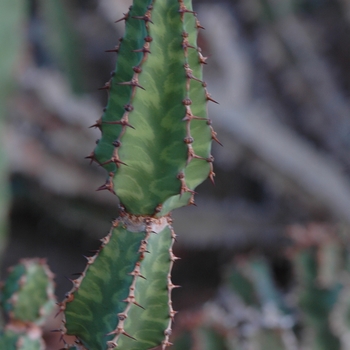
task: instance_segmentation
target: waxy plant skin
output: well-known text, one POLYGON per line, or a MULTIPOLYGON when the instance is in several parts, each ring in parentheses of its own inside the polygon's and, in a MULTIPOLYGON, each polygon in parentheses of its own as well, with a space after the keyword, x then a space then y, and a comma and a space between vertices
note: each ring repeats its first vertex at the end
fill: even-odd
POLYGON ((95 149, 87 158, 105 168, 108 173, 107 181, 97 190, 108 190, 120 199, 119 217, 115 220, 109 233, 102 241, 102 245, 94 256, 87 257, 87 266, 77 279, 73 280, 73 287, 59 306, 64 315, 61 329, 62 335, 76 335, 76 344, 66 344, 65 348, 100 350, 117 348, 121 350, 147 350, 160 346, 163 350, 171 345, 170 340, 172 322, 176 313, 172 307, 171 294, 176 285, 171 282, 171 271, 174 263, 177 259, 172 250, 176 236, 172 227, 171 210, 182 206, 194 205, 194 189, 208 177, 214 183, 213 160, 211 153, 212 140, 218 141, 207 115, 207 102, 212 100, 202 79, 202 66, 207 62, 196 42, 198 31, 202 28, 189 0, 136 0, 122 19, 126 25, 125 34, 116 47, 108 51, 117 53, 117 64, 110 80, 103 87, 108 93, 108 102, 100 119, 92 126, 101 129, 102 135, 95 149))

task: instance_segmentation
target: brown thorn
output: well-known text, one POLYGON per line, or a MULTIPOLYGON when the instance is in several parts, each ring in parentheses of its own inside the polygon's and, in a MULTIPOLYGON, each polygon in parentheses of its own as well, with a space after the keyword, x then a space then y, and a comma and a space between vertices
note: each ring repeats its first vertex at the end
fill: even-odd
POLYGON ((143 16, 132 16, 132 18, 140 20, 144 20, 146 23, 149 22, 153 24, 154 24, 152 20, 151 20, 149 16, 145 15, 143 16))
POLYGON ((102 119, 103 118, 101 118, 97 120, 95 124, 92 125, 88 128, 99 128, 101 131, 102 119))
POLYGON ((196 205, 195 201, 193 197, 189 200, 188 206, 189 205, 197 206, 197 203, 196 205))
POLYGON ((206 96, 207 101, 209 101, 213 102, 217 104, 220 104, 218 102, 211 97, 209 93, 207 93, 206 96))
POLYGON ((136 80, 132 80, 128 82, 122 82, 117 84, 120 85, 124 85, 135 86, 140 88, 144 90, 146 89, 140 85, 136 80))
MULTIPOLYGON (((183 288, 182 287, 181 285, 171 285, 171 289, 183 288)), ((179 259, 179 258, 178 257, 178 259, 179 259)))
POLYGON ((196 19, 196 27, 197 29, 201 29, 205 30, 205 29, 200 23, 198 19, 196 19))
POLYGON ((54 318, 58 318, 56 317, 64 311, 65 310, 61 307, 63 307, 63 304, 61 303, 57 303, 58 307, 59 305, 59 310, 58 311, 55 315, 54 318))
POLYGON ((112 162, 118 165, 118 164, 122 164, 127 166, 127 164, 121 161, 117 158, 116 157, 112 157, 112 158, 106 161, 107 162, 100 163, 100 166, 102 166, 112 163, 112 162))
POLYGON ((199 79, 194 76, 193 75, 191 72, 186 72, 186 77, 193 80, 198 81, 198 82, 203 83, 203 81, 199 79))
POLYGON ((105 334, 105 336, 108 336, 116 334, 120 334, 120 332, 117 328, 116 330, 114 330, 110 332, 105 334))
POLYGON ((141 52, 145 54, 146 53, 151 53, 151 52, 148 48, 144 47, 143 47, 140 49, 132 50, 132 52, 141 52))
POLYGON ((129 13, 123 13, 124 16, 120 19, 114 22, 116 23, 120 22, 124 20, 126 21, 128 19, 129 15, 129 13))
POLYGON ((183 7, 179 10, 177 11, 182 14, 187 13, 191 13, 196 16, 198 14, 194 11, 188 10, 185 6, 181 6, 183 7))
POLYGON ((190 48, 198 50, 197 49, 195 46, 191 45, 187 42, 184 42, 182 45, 183 49, 190 48))
POLYGON ((110 87, 110 82, 106 82, 104 86, 100 88, 97 89, 99 90, 109 90, 111 86, 110 87))
POLYGON ((215 180, 214 179, 215 173, 212 171, 211 170, 208 176, 213 185, 215 186, 215 180))
POLYGON ((219 145, 223 147, 223 145, 218 139, 216 136, 216 132, 213 131, 212 134, 212 139, 218 143, 219 145))
POLYGON ((141 305, 135 301, 133 301, 133 304, 139 307, 144 310, 146 309, 141 305))
POLYGON ((123 333, 120 333, 130 338, 131 339, 136 340, 134 341, 138 340, 132 336, 124 331, 121 332, 123 333))
POLYGON ((192 119, 197 120, 204 120, 208 121, 210 119, 200 117, 196 117, 196 116, 190 113, 187 113, 185 117, 183 118, 182 119, 183 122, 191 121, 192 119))
POLYGON ((116 195, 116 192, 114 191, 112 182, 107 182, 107 183, 103 185, 96 189, 96 191, 98 191, 107 190, 116 195))
POLYGON ((119 120, 121 121, 113 121, 107 122, 103 122, 103 124, 119 124, 117 125, 127 126, 133 129, 135 129, 135 127, 134 127, 130 124, 124 120, 119 120))
POLYGON ((90 164, 91 166, 92 162, 95 162, 99 164, 100 163, 96 160, 94 152, 90 152, 92 153, 90 155, 85 157, 84 159, 90 159, 90 164))
POLYGON ((145 276, 142 275, 138 272, 134 272, 134 271, 128 274, 132 276, 137 276, 141 278, 146 280, 145 276))
POLYGON ((207 62, 206 62, 208 58, 209 57, 205 57, 200 54, 199 57, 199 62, 202 64, 207 64, 207 62))

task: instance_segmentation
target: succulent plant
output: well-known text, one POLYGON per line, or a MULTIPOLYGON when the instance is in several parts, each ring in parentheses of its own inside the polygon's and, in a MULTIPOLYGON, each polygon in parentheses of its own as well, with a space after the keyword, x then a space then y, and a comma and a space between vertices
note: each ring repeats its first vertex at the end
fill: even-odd
POLYGON ((2 334, 0 331, 0 348, 8 350, 45 350, 45 346, 44 342, 42 338, 42 333, 40 327, 31 327, 33 328, 28 328, 21 330, 15 329, 17 330, 6 329, 2 334))
POLYGON ((102 88, 108 91, 109 99, 102 116, 93 126, 102 130, 102 136, 95 149, 87 158, 105 168, 108 173, 108 180, 97 190, 109 190, 120 199, 119 217, 114 222, 111 231, 102 241, 102 245, 94 256, 87 257, 87 266, 78 278, 73 281, 73 287, 60 305, 60 310, 64 312, 62 334, 75 335, 77 339, 76 347, 91 350, 103 350, 111 348, 134 350, 150 349, 160 345, 164 349, 170 345, 171 325, 176 313, 172 307, 171 294, 175 286, 171 279, 171 271, 176 258, 172 250, 176 236, 172 227, 170 212, 175 208, 194 204, 194 188, 209 177, 214 182, 213 159, 210 151, 212 140, 218 140, 207 116, 207 101, 214 101, 210 96, 202 79, 202 67, 206 60, 197 44, 197 33, 201 26, 189 0, 135 0, 123 18, 126 24, 125 34, 116 47, 109 51, 118 53, 117 65, 109 82, 102 88))
POLYGON ((271 269, 267 260, 261 257, 250 257, 245 258, 241 257, 228 266, 224 283, 220 288, 215 299, 206 303, 201 310, 179 317, 179 324, 174 342, 174 348, 190 350, 200 349, 215 350, 246 350, 250 349, 263 350, 273 349, 280 350, 290 350, 295 349, 296 337, 294 333, 295 319, 293 314, 275 283, 271 269))
POLYGON ((11 268, 7 279, 0 288, 0 305, 6 314, 9 321, 4 330, 0 331, 0 349, 17 350, 44 350, 45 346, 42 337, 42 331, 41 326, 54 309, 56 302, 54 294, 54 290, 53 275, 43 259, 22 259, 19 264, 11 268))
MULTIPOLYGON (((291 248, 291 261, 294 266, 296 278, 298 286, 296 292, 299 307, 303 316, 304 328, 302 341, 309 348, 313 350, 332 349, 341 349, 341 340, 337 333, 341 331, 332 325, 332 315, 339 304, 344 306, 341 297, 344 292, 348 294, 345 281, 349 279, 348 273, 345 272, 344 268, 346 263, 344 247, 334 231, 330 227, 314 224, 306 228, 296 227, 290 231, 294 244, 291 248)), ((341 321, 338 317, 336 321, 341 321)))

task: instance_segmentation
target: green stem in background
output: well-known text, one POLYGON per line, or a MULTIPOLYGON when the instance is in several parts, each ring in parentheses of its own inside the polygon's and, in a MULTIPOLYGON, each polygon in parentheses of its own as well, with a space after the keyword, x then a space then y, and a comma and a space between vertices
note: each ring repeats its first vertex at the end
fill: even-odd
POLYGON ((76 347, 91 350, 103 350, 117 347, 122 350, 146 350, 161 345, 163 350, 170 345, 171 323, 176 313, 172 308, 171 293, 176 286, 171 282, 171 270, 176 258, 172 251, 175 236, 170 215, 171 210, 186 205, 194 204, 194 188, 209 177, 213 181, 214 175, 210 150, 212 139, 217 141, 215 133, 207 116, 207 102, 212 100, 202 79, 202 66, 206 62, 197 45, 197 33, 200 26, 190 0, 135 0, 125 17, 126 30, 117 47, 111 50, 118 53, 116 69, 108 83, 103 88, 109 92, 108 103, 101 118, 93 126, 102 130, 102 136, 89 158, 108 170, 108 180, 97 190, 107 190, 117 195, 121 203, 120 214, 96 255, 88 258, 87 267, 73 283, 73 287, 59 307, 65 313, 61 333, 77 336, 76 347))
POLYGON ((8 184, 8 167, 5 153, 4 152, 5 147, 1 144, 4 142, 5 124, 7 99, 11 91, 14 87, 17 65, 19 65, 19 60, 21 56, 21 50, 23 47, 23 39, 22 26, 24 22, 25 11, 26 9, 25 2, 21 0, 3 0, 0 4, 0 21, 1 25, 0 36, 0 44, 2 49, 0 55, 0 145, 0 261, 6 246, 8 226, 7 218, 10 199, 10 192, 8 184))
POLYGON ((19 264, 11 268, 8 277, 2 285, 0 289, 0 304, 2 308, 7 315, 8 322, 4 330, 0 330, 0 349, 13 350, 45 350, 45 344, 42 338, 42 326, 55 307, 55 303, 53 275, 46 263, 45 260, 35 259, 22 259, 19 264))
POLYGON ((54 57, 50 57, 54 62, 64 73, 68 79, 73 92, 77 94, 80 94, 86 91, 85 85, 84 68, 84 61, 81 52, 81 39, 74 25, 74 16, 71 1, 63 0, 58 1, 54 0, 40 0, 40 6, 47 30, 45 32, 45 44, 48 48, 47 51, 52 53, 54 57))

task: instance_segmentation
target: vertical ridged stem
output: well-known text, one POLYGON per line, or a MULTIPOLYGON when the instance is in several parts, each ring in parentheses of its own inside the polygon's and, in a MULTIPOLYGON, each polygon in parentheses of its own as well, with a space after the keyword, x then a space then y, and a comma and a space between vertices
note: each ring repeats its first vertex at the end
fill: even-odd
POLYGON ((171 274, 174 262, 178 259, 173 253, 173 245, 176 238, 169 215, 173 209, 194 203, 194 188, 209 177, 213 182, 214 174, 212 166, 211 141, 217 139, 207 115, 207 102, 212 100, 202 79, 202 66, 206 62, 197 45, 197 33, 200 26, 190 0, 136 0, 122 19, 126 21, 126 32, 116 48, 108 51, 118 52, 118 58, 115 72, 103 88, 108 92, 108 103, 101 118, 92 126, 101 129, 102 136, 94 151, 88 158, 102 166, 108 171, 108 180, 97 190, 108 190, 119 197, 122 211, 96 255, 88 258, 87 266, 79 278, 72 281, 74 286, 60 305, 60 311, 66 311, 61 333, 74 335, 87 350, 104 350, 117 347, 121 350, 147 350, 160 345, 164 350, 169 346, 173 320, 176 313, 173 308, 171 298, 172 290, 177 287, 172 283, 171 274))
POLYGON ((133 278, 132 282, 129 288, 129 293, 127 297, 124 301, 127 305, 123 312, 118 314, 118 323, 116 329, 107 334, 110 335, 115 335, 113 339, 107 343, 108 348, 116 348, 118 345, 118 341, 121 335, 125 335, 132 339, 137 340, 127 333, 124 328, 125 321, 128 317, 128 313, 132 305, 135 305, 144 310, 143 306, 138 303, 135 298, 135 292, 136 284, 138 277, 146 279, 145 278, 140 271, 141 262, 144 258, 144 254, 148 252, 147 248, 148 240, 152 232, 152 227, 149 223, 149 220, 145 219, 147 220, 146 228, 146 232, 145 236, 141 242, 139 250, 140 256, 139 261, 137 261, 133 270, 130 274, 133 278))

